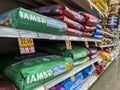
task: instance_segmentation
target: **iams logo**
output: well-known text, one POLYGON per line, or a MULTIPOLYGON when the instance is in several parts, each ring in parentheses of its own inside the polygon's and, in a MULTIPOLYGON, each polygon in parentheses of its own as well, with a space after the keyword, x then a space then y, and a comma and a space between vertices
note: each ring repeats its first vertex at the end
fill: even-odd
POLYGON ((54 74, 52 70, 49 70, 39 73, 27 76, 27 84, 32 84, 30 83, 36 82, 49 77, 53 76, 54 74))
POLYGON ((27 20, 36 22, 41 23, 46 23, 46 20, 44 18, 40 17, 30 14, 20 11, 19 10, 19 14, 20 18, 25 19, 27 20))

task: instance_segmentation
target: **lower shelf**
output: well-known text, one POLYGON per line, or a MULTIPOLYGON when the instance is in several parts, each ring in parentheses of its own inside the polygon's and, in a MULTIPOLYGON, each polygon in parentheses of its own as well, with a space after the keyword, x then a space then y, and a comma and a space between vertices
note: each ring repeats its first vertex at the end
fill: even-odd
POLYGON ((115 56, 112 61, 108 63, 102 72, 99 76, 91 75, 88 77, 81 87, 80 90, 88 90, 98 79, 105 71, 115 60, 116 58, 115 56))

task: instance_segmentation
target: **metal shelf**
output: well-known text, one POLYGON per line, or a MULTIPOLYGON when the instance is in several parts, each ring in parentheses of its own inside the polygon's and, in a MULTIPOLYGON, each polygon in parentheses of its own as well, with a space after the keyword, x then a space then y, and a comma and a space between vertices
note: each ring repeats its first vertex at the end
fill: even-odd
POLYGON ((118 43, 114 44, 112 44, 99 46, 101 48, 114 46, 118 45, 118 43))
POLYGON ((94 63, 98 61, 101 61, 102 59, 98 57, 94 59, 85 63, 85 64, 80 65, 74 68, 70 71, 52 80, 46 83, 42 86, 38 87, 32 90, 47 90, 52 87, 61 82, 75 74, 87 67, 94 63), (43 87, 45 88, 43 89, 38 89, 42 87, 43 87))
POLYGON ((101 42, 101 40, 89 38, 80 37, 76 37, 64 35, 56 35, 44 33, 42 33, 31 31, 26 30, 16 29, 13 28, 0 26, 1 31, 0 32, 0 37, 5 37, 14 38, 18 38, 20 34, 21 35, 25 37, 31 37, 35 39, 41 39, 56 40, 64 40, 79 41, 84 41, 97 42, 101 42))
POLYGON ((113 59, 112 59, 113 60, 107 64, 103 71, 101 73, 99 76, 94 76, 94 75, 89 76, 86 80, 80 89, 80 90, 88 90, 97 80, 105 71, 115 60, 117 58, 118 55, 118 53, 116 54, 116 51, 113 51, 111 54, 113 56, 113 59), (116 55, 115 54, 116 54, 116 55))

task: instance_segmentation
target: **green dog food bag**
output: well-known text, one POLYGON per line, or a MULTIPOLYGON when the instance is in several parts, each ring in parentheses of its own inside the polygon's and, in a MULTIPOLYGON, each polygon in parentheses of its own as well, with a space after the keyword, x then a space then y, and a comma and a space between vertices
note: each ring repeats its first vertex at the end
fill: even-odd
POLYGON ((86 63, 88 61, 89 61, 90 58, 87 56, 86 57, 80 58, 76 60, 75 59, 73 65, 75 66, 86 63))
POLYGON ((12 81, 13 81, 16 86, 17 86, 18 90, 29 90, 33 89, 33 88, 41 85, 51 80, 59 75, 64 73, 65 72, 70 70, 71 68, 71 64, 72 66, 73 60, 70 58, 62 57, 54 55, 48 55, 50 56, 46 56, 34 58, 27 60, 16 63, 13 64, 9 66, 4 70, 4 74, 12 81))
POLYGON ((6 12, 2 14, 0 14, 0 25, 5 26, 16 28, 20 29, 29 30, 41 32, 45 33, 65 35, 66 34, 66 30, 67 26, 66 24, 60 21, 53 19, 37 13, 31 11, 23 8, 16 8, 18 9, 14 9, 10 11, 6 12))
POLYGON ((48 52, 48 53, 60 55, 67 57, 71 57, 73 60, 81 58, 86 56, 90 54, 89 53, 88 49, 84 47, 80 47, 75 45, 72 45, 72 49, 71 50, 67 50, 66 47, 65 43, 50 43, 49 45, 45 44, 44 44, 40 46, 38 46, 38 49, 48 52))

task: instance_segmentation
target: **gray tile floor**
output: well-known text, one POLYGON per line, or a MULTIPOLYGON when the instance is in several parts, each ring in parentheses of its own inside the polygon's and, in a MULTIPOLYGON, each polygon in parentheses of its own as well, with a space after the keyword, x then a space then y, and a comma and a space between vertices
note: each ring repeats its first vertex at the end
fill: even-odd
POLYGON ((89 90, 120 90, 120 56, 119 59, 114 61, 111 65, 101 76, 89 90))

